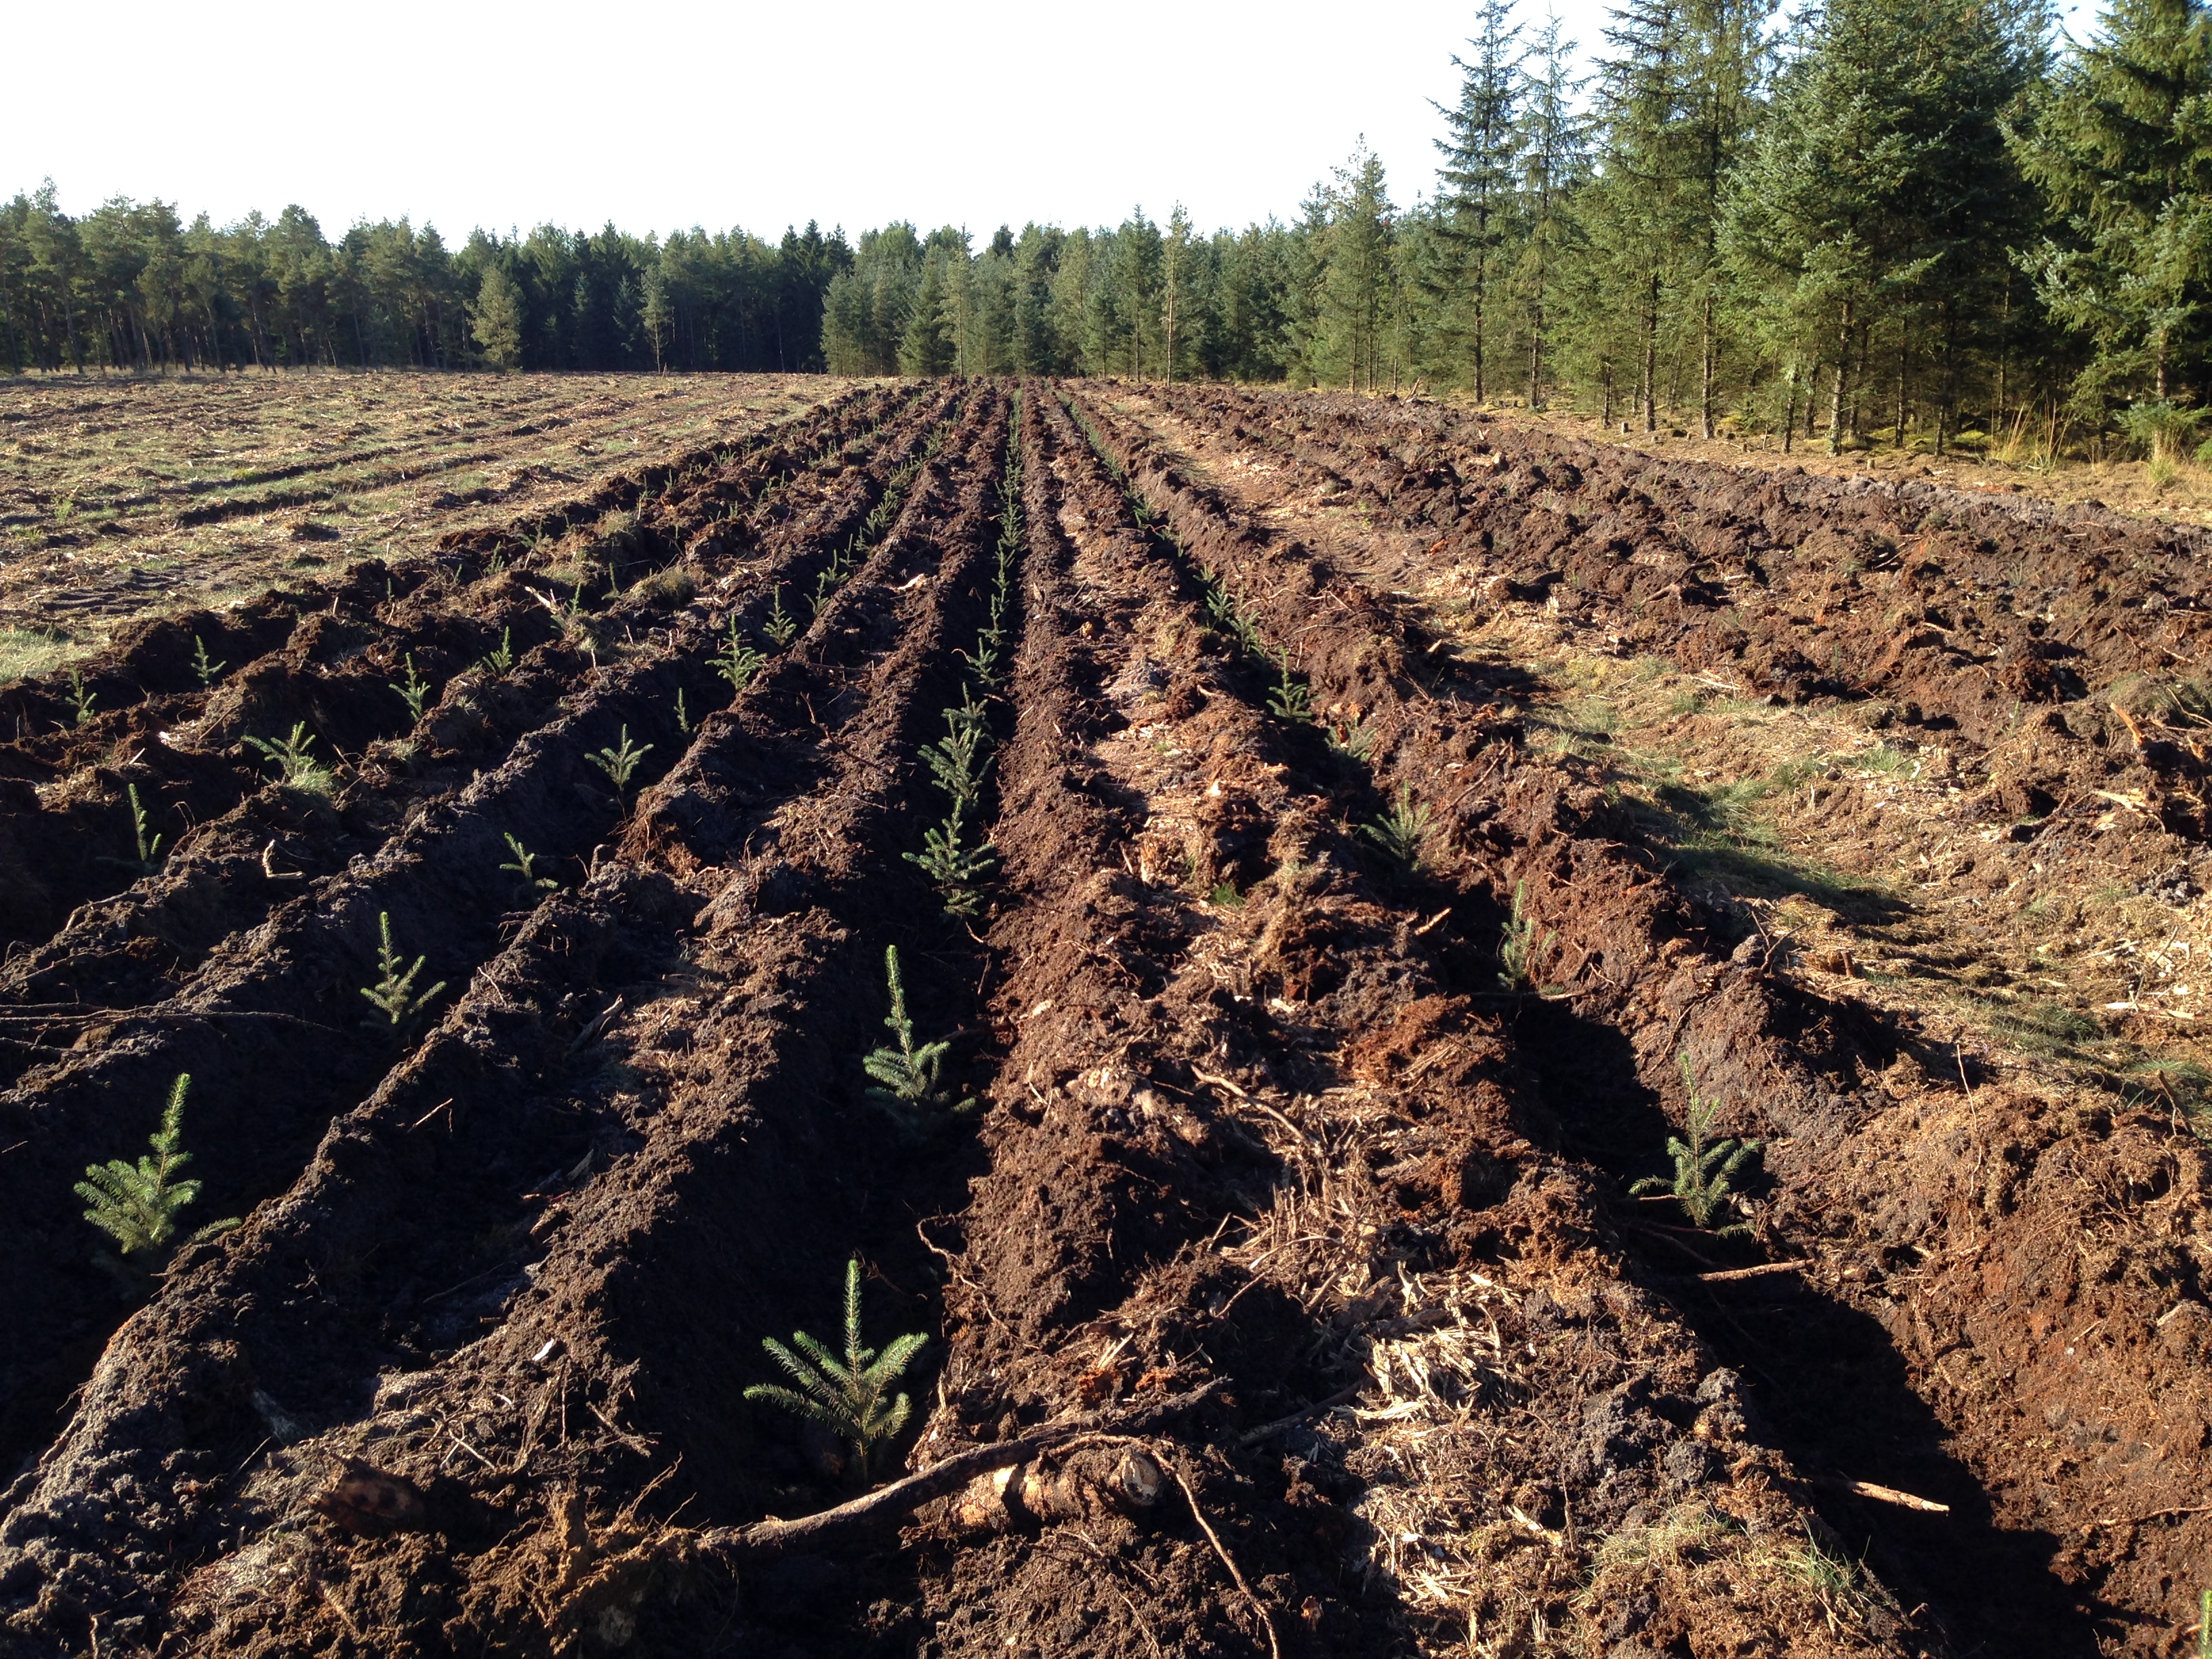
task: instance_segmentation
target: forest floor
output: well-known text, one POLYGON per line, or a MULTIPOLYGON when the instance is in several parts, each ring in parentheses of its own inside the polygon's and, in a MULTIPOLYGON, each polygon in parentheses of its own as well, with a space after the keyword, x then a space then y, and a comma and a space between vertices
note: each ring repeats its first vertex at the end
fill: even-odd
POLYGON ((0 1644, 14 1654, 1029 1656, 2190 1655, 2212 1576, 2212 584, 2196 529, 2030 495, 1650 453, 1436 402, 1203 387, 971 381, 824 387, 821 405, 684 449, 232 605, 137 619, 78 664, 0 692, 1 1088, 0 1644), (921 1333, 912 1418, 868 1488, 839 1445, 745 1395, 794 1328, 832 1339, 849 1258, 862 1262, 867 1342, 921 1333), (200 1217, 244 1218, 153 1276, 101 1260, 70 1184, 90 1161, 133 1154, 181 1073, 200 1217), (1701 1100, 1717 1135, 1758 1139, 1710 1224, 1653 1193, 1701 1100), (958 740, 990 858, 962 915, 925 869, 958 740), (894 945, 917 1041, 940 1039, 941 1094, 903 1109, 876 1093, 894 945), (440 993, 418 1018, 361 1024, 386 931, 440 993), (311 734, 313 767, 272 777, 270 742, 311 734))
POLYGON ((337 371, 300 374, 0 377, 0 683, 85 655, 131 615, 185 605, 219 605, 368 555, 412 556, 456 526, 527 512, 610 469, 744 432, 834 394, 839 383, 817 376, 461 375, 337 371))

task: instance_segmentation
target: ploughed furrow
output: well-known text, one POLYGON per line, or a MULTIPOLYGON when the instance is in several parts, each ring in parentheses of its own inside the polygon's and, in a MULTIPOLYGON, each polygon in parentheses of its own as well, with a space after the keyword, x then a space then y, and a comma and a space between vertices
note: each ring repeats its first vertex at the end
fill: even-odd
MULTIPOLYGON (((418 810, 387 839, 319 880, 280 883, 248 857, 230 871, 201 872, 216 893, 227 877, 269 894, 267 920, 222 938, 170 995, 75 1023, 76 1048, 36 1068, 0 1101, 0 1121, 22 1146, 0 1168, 0 1188, 39 1267, 26 1291, 0 1308, 0 1462, 11 1468, 52 1437, 54 1405, 81 1376, 133 1286, 101 1268, 71 1187, 87 1164, 128 1152, 158 1119, 161 1101, 175 1074, 191 1075, 191 1140, 206 1183, 201 1215, 228 1215, 288 1185, 333 1115, 365 1094, 405 1048, 360 993, 376 981, 386 915, 405 962, 427 957, 415 989, 462 981, 549 883, 570 884, 614 838, 628 805, 686 742, 679 706, 702 716, 731 692, 718 653, 734 637, 762 637, 782 587, 801 586, 878 506, 902 449, 920 449, 927 427, 917 423, 884 459, 831 485, 814 514, 763 541, 760 565, 712 610, 697 599, 635 654, 593 672, 495 767, 418 810), (617 782, 624 749, 645 751, 617 782)), ((24 1018, 59 1024, 52 1009, 24 1018)))
MULTIPOLYGON (((882 896, 926 894, 896 850, 920 842, 919 750, 959 678, 951 644, 975 633, 1006 398, 975 388, 948 442, 909 477, 895 522, 853 544, 850 521, 817 545, 853 557, 806 631, 701 723, 687 753, 648 789, 582 883, 547 897, 365 1102, 338 1115, 292 1189, 222 1242, 195 1248, 109 1346, 58 1445, 16 1486, 0 1528, 0 1620, 22 1652, 81 1652, 96 1617, 104 1647, 274 1652, 353 1645, 551 1653, 592 1644, 702 1652, 727 1632, 726 1578, 638 1510, 649 1486, 709 1518, 752 1518, 811 1472, 741 1400, 765 1334, 821 1324, 854 1245, 886 1266, 869 1293, 876 1317, 928 1323, 931 1301, 914 1219, 957 1190, 966 1152, 888 1145, 860 1096, 854 1054, 882 1036, 881 949, 899 930, 882 896), (711 814, 684 809, 710 778, 724 791, 711 814), (334 1457, 367 1472, 332 1483, 334 1457)), ((966 988, 935 989, 911 956, 915 1018, 937 1023, 966 988)))
POLYGON ((1985 817, 2087 824, 2124 798, 2135 813, 2199 842, 2212 832, 2201 664, 2212 633, 2205 532, 2191 526, 2124 517, 2088 502, 2059 508, 2031 497, 1993 497, 1918 479, 1890 483, 1655 459, 1437 406, 1349 398, 1301 399, 1212 389, 1175 392, 1171 404, 1195 427, 1222 422, 1306 484, 1363 515, 1385 586, 1427 586, 1446 568, 1477 603, 1540 605, 1561 628, 1672 659, 1755 694, 1796 702, 1827 694, 1879 705, 1877 717, 1923 731, 1984 794, 1985 817))
POLYGON ((2162 1361, 2192 1352, 2211 1245, 2203 1220, 2207 1160, 2201 1143, 2158 1114, 2094 1107, 2073 1112, 1989 1081, 1971 1087, 1955 1053, 1813 994, 1771 969, 1757 939, 1721 961, 1696 909, 1633 844, 1636 835, 1572 769, 1514 763, 1462 786, 1412 721, 1395 726, 1386 687, 1358 670, 1401 651, 1390 609, 1300 545, 1243 523, 1138 434, 1121 431, 1131 471, 1184 545, 1224 573, 1267 634, 1289 642, 1323 714, 1369 728, 1378 778, 1437 805, 1430 847, 1495 848, 1474 880, 1492 903, 1516 893, 1540 955, 1514 1024, 1565 1144, 1604 1171, 1610 1194, 1658 1166, 1657 1146, 1686 1114, 1684 1064, 1701 1095, 1729 1103, 1720 1133, 1760 1132, 1771 1186, 1753 1211, 1755 1239, 1738 1243, 1668 1225, 1680 1217, 1613 1199, 1610 1207, 1638 1267, 1748 1379, 1752 1393, 1832 1525, 1960 1648, 1985 1641, 2031 1650, 2161 1651, 2166 1632, 2184 1625, 2212 1528, 2189 1495, 2204 1486, 2212 1396, 2197 1368, 2162 1361), (1853 1480, 1948 1504, 1943 1516, 1838 1488, 1853 1480), (1762 1267, 1760 1257, 1791 1270, 1699 1282, 1692 1275, 1762 1267), (1332 621, 1364 619, 1365 641, 1332 621))
MULTIPOLYGON (((398 744, 399 777, 374 780, 364 799, 404 811, 408 796, 439 790, 439 776, 421 776, 415 726, 428 696, 497 653, 504 660, 556 636, 598 651, 588 630, 608 623, 608 592, 584 592, 592 572, 614 586, 672 559, 704 460, 667 470, 659 509, 649 503, 650 479, 632 486, 637 501, 598 538, 571 551, 573 580, 556 609, 556 585, 505 574, 462 582, 459 565, 393 568, 368 559, 328 586, 258 599, 240 618, 200 613, 144 624, 76 672, 0 694, 0 720, 10 716, 16 736, 0 757, 0 945, 45 937, 85 900, 118 891, 209 837, 234 842, 262 831, 253 852, 295 826, 252 800, 266 765, 250 741, 282 741, 300 729, 323 769, 398 744)), ((841 441, 854 411, 837 411, 795 422, 805 431, 772 443, 725 489, 761 489, 805 453, 841 441)))
MULTIPOLYGON (((1668 1639, 1783 1643, 1820 1624, 1802 1588, 1722 1589, 1760 1540, 1802 1534, 1802 1512, 1771 1489, 1785 1466, 1747 1434, 1736 1388, 1678 1320, 1623 1284, 1585 1176, 1531 1144, 1509 1028, 1459 990, 1468 970, 1425 925, 1419 891, 1377 867, 1336 806, 1346 772, 1308 731, 1261 713, 1172 550, 1142 532, 1065 416, 1042 398, 1029 467, 1028 617, 997 842, 1007 866, 992 946, 1006 965, 996 1013, 1011 1033, 985 1133, 992 1166, 950 1234, 949 1360, 916 1461, 1007 1439, 1084 1409, 1154 1423, 1143 1437, 1097 1434, 978 1481, 916 1540, 929 1652, 1404 1652, 1407 1637, 1514 1644, 1587 1620, 1584 1542, 1686 1503, 1727 1514, 1742 1542, 1693 1589, 1651 1565, 1614 1570, 1613 1588, 1649 1595, 1668 1639), (1511 1263, 1475 1269, 1472 1254, 1493 1231, 1516 1240, 1511 1263), (1476 1534, 1483 1552, 1439 1572, 1443 1541, 1476 1534)), ((1838 1633, 1835 1650, 1892 1650, 1878 1632, 1838 1633)))
MULTIPOLYGON (((635 504, 598 522, 602 532, 563 550, 571 581, 528 580, 502 570, 465 582, 459 565, 392 568, 374 559, 352 567, 330 586, 261 598, 234 619, 203 612, 146 623, 77 670, 0 693, 0 719, 17 733, 0 756, 0 945, 49 934, 81 903, 120 890, 208 839, 234 843, 259 833, 253 852, 296 826, 252 799, 268 764, 254 746, 302 731, 324 768, 391 750, 395 760, 359 799, 396 810, 447 783, 426 760, 483 765, 484 738, 512 738, 535 720, 512 687, 485 711, 468 698, 442 722, 478 739, 474 757, 422 755, 423 744, 449 732, 413 733, 427 697, 495 657, 502 661, 557 638, 585 653, 605 648, 594 632, 621 637, 613 597, 681 551, 685 521, 727 513, 823 450, 836 451, 863 410, 842 409, 809 416, 715 485, 700 482, 705 459, 667 469, 658 505, 649 499, 653 479, 631 484, 635 504)), ((559 663, 551 678, 565 682, 577 665, 559 663)), ((703 551, 717 554, 728 537, 717 534, 703 551)), ((495 549, 480 568, 505 564, 495 549)), ((543 550, 521 562, 550 563, 543 550)))
MULTIPOLYGON (((297 878, 333 872, 394 833, 411 813, 500 762, 515 739, 551 717, 562 696, 608 652, 626 651, 671 625, 700 591, 718 604, 752 568, 738 559, 722 504, 696 491, 654 522, 654 542, 673 562, 610 597, 586 576, 601 563, 586 556, 568 584, 510 569, 450 592, 442 582, 431 605, 396 615, 389 604, 341 623, 334 610, 301 623, 289 650, 230 677, 202 706, 198 719, 137 748, 141 759, 199 763, 229 778, 242 756, 264 766, 243 740, 264 735, 280 739, 296 725, 355 758, 354 776, 325 805, 322 791, 264 787, 184 836, 179 848, 154 847, 155 868, 120 893, 79 911, 40 948, 16 953, 0 971, 0 1067, 19 1068, 93 1010, 137 1002, 173 989, 212 944, 253 921, 297 878), (388 713, 413 730, 356 747, 324 662, 343 660, 353 701, 372 718, 388 713)), ((106 837, 133 854, 128 795, 106 837)), ((928 427, 927 412, 917 410, 894 434, 890 452, 928 427)), ((834 482, 834 474, 810 472, 784 509, 834 482)), ((131 877, 128 858, 99 860, 110 882, 131 877)), ((140 797, 155 824, 159 798, 150 784, 140 797)), ((125 775, 94 781, 94 788, 134 787, 125 775)), ((837 428, 818 440, 836 452, 837 428)))

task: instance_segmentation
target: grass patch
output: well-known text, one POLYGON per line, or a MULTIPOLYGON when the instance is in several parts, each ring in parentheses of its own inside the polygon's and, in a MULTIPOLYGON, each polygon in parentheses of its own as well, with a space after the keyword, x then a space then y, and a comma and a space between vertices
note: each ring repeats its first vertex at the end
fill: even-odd
POLYGON ((93 642, 80 643, 58 632, 0 628, 0 685, 50 672, 94 649, 93 642))

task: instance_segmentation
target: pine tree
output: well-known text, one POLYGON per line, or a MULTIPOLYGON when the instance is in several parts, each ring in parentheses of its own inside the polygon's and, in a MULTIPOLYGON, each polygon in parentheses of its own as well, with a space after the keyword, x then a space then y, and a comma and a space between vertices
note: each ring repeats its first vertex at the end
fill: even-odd
POLYGON ((1388 197, 1382 161, 1364 145, 1364 137, 1346 166, 1334 170, 1335 185, 1329 191, 1325 264, 1320 290, 1320 331, 1323 358, 1349 389, 1374 388, 1382 362, 1395 288, 1393 207, 1388 197))
MULTIPOLYGON (((2021 47, 1980 0, 1832 0, 1779 77, 1766 123, 1732 185, 1723 225, 1723 254, 1751 294, 1769 339, 1786 343, 1801 361, 1819 357, 1829 375, 1827 430, 1832 450, 1856 439, 1879 320, 1905 346, 1928 313, 1972 273, 1966 255, 1995 256, 2011 210, 1997 116, 2024 78, 2021 47)), ((1901 356, 1898 384, 1901 405, 1905 376, 1901 356)))
POLYGON ((1578 43, 1563 39, 1558 18, 1548 18, 1524 62, 1518 96, 1521 211, 1524 232, 1513 283, 1525 323, 1528 402, 1532 410, 1545 408, 1552 297, 1560 264, 1585 254, 1571 207, 1587 177, 1586 128, 1575 106, 1581 84, 1571 73, 1578 43))
POLYGON ((1518 27, 1510 23, 1510 0, 1480 0, 1473 61, 1453 57, 1463 79, 1457 107, 1436 106, 1446 118, 1449 137, 1437 143, 1445 159, 1439 173, 1440 232, 1462 260, 1453 296, 1466 306, 1471 391, 1479 403, 1488 397, 1486 353, 1491 287, 1511 234, 1511 217, 1523 136, 1516 114, 1522 56, 1517 48, 1518 27))
POLYGON ((1164 380, 1173 384, 1182 359, 1189 354, 1191 336, 1188 296, 1194 258, 1192 225, 1182 206, 1179 203, 1172 209, 1167 235, 1163 239, 1161 323, 1163 336, 1162 362, 1164 380))
POLYGON ((1684 105, 1680 145, 1680 281, 1686 305, 1696 315, 1699 357, 1699 424, 1702 437, 1715 437, 1719 356, 1718 313, 1723 274, 1718 252, 1723 204, 1759 117, 1768 52, 1765 37, 1774 0, 1687 0, 1684 15, 1684 105))
POLYGON ((476 298, 470 303, 469 311, 474 338, 489 362, 505 372, 521 367, 525 325, 520 294, 501 264, 495 263, 485 266, 476 298))
POLYGON ((1683 99, 1681 16, 1676 0, 1629 0, 1604 32, 1611 55, 1600 62, 1596 108, 1602 143, 1588 215, 1597 256, 1589 299, 1595 302, 1602 336, 1598 354, 1608 362, 1620 356, 1636 363, 1636 399, 1647 432, 1656 429, 1657 361, 1676 225, 1683 99))
POLYGON ((2042 300, 2058 320, 2093 340, 2095 354, 2082 375, 2082 392, 2099 403, 2107 393, 2144 388, 2162 404, 2183 392, 2200 397, 2212 281, 2212 15, 2198 0, 2111 0, 2091 40, 2069 59, 2036 98, 2015 134, 2021 165, 2045 193, 2061 224, 2033 251, 2028 262, 2042 300))
POLYGON ((940 376, 954 371, 957 357, 951 303, 954 296, 946 266, 952 255, 945 249, 933 247, 925 259, 904 331, 897 346, 897 366, 902 374, 918 376, 940 376))

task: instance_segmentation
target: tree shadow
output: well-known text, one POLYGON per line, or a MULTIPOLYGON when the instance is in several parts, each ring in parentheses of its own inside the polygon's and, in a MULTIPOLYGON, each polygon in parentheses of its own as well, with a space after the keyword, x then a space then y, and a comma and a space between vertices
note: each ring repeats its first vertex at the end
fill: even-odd
MULTIPOLYGON (((1948 1430, 1912 1387, 1905 1358, 1878 1320, 1805 1284, 1786 1294, 1759 1280, 1662 1290, 1720 1361, 1741 1374, 1756 1435, 1784 1452, 1811 1484, 1810 1507, 1910 1609, 1920 1606, 1960 1654, 2086 1655, 2098 1651, 2093 1621, 2081 1598, 2052 1569, 2062 1540, 2047 1533, 2001 1526, 1986 1490, 1948 1449, 1948 1430), (1829 1482, 1869 1482, 1948 1505, 1948 1514, 1926 1513, 1854 1495, 1829 1482)), ((1671 1123, 1638 1072, 1627 1034, 1557 1002, 1530 1006, 1518 1023, 1522 1053, 1540 1079, 1561 1146, 1616 1177, 1622 1197, 1631 1179, 1656 1171, 1671 1123)), ((1685 1267, 1668 1242, 1625 1224, 1620 1233, 1631 1260, 1650 1279, 1680 1279, 1685 1267)))

